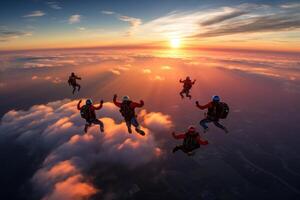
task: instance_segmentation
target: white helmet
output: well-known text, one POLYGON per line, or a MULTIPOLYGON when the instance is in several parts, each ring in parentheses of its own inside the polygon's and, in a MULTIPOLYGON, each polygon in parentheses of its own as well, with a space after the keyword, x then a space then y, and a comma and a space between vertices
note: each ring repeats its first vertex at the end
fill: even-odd
POLYGON ((129 96, 123 96, 122 101, 130 101, 130 100, 129 96))

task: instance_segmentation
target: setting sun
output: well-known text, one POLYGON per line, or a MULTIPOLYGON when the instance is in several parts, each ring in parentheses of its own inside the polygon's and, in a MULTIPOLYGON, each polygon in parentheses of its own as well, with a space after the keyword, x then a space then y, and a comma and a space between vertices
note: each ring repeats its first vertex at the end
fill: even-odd
POLYGON ((179 48, 180 46, 180 41, 181 43, 180 39, 176 38, 170 40, 170 44, 172 48, 179 48))

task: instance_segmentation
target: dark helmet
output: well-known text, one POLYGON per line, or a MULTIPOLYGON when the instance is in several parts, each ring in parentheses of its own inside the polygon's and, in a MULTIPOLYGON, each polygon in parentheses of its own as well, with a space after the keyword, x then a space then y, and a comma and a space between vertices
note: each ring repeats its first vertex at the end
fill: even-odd
POLYGON ((212 98, 212 101, 215 102, 219 102, 220 101, 220 97, 218 95, 214 95, 212 98))
POLYGON ((75 76, 75 73, 73 72, 70 74, 73 76, 75 76))
POLYGON ((190 77, 188 76, 187 75, 186 80, 190 80, 190 77))
POLYGON ((126 101, 130 101, 130 97, 128 96, 123 96, 122 100, 123 102, 126 101))
POLYGON ((93 103, 91 99, 87 99, 86 101, 86 105, 92 105, 93 103))

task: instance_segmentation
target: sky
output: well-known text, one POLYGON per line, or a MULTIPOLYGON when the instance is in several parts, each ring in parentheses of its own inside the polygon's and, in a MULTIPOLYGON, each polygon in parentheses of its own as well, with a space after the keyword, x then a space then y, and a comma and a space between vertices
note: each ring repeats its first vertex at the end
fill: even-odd
POLYGON ((48 1, 34 0, 7 0, 0 3, 0 199, 24 200, 151 199, 201 199, 205 200, 222 199, 285 199, 289 200, 300 199, 300 139, 299 135, 300 105, 300 1, 174 0, 148 1, 136 0, 124 1, 84 0, 48 1), (219 121, 230 130, 228 134, 210 123, 208 132, 204 132, 199 122, 206 117, 206 111, 196 108, 196 101, 203 105, 211 101, 213 95, 219 95, 222 101, 229 105, 229 116, 219 121), (144 107, 136 109, 137 119, 146 135, 142 136, 134 131, 130 135, 118 107, 112 101, 115 93, 120 101, 126 94, 134 102, 145 101, 144 107), (208 141, 208 145, 201 145, 192 157, 180 152, 173 153, 172 149, 183 142, 172 137, 172 132, 184 134, 190 125, 195 126, 201 137, 208 141), (84 133, 85 120, 81 118, 77 103, 92 98, 95 105, 104 100, 103 108, 96 111, 97 118, 104 122, 105 130, 102 134, 95 124, 84 133), (195 82, 190 92, 192 99, 182 98, 179 93, 184 87, 180 80, 188 76, 195 82), (72 72, 81 77, 81 89, 72 94, 72 87, 66 82, 72 72))
POLYGON ((254 49, 290 51, 299 51, 300 47, 299 37, 300 15, 300 4, 296 1, 283 1, 279 0, 271 1, 264 0, 246 1, 238 0, 228 1, 224 0, 218 1, 213 0, 207 1, 186 0, 142 1, 133 0, 125 1, 99 1, 95 0, 79 1, 53 1, 29 0, 13 1, 2 1, 0 11, 0 50, 7 50, 88 47, 105 46, 137 46, 145 48, 153 47, 166 48, 177 46, 188 48, 223 48, 254 49))

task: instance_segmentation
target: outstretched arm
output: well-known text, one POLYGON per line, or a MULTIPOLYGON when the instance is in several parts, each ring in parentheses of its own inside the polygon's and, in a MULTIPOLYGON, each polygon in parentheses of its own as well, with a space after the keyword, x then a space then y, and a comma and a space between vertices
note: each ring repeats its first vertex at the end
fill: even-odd
POLYGON ((144 105, 144 101, 142 100, 140 100, 140 103, 134 102, 131 103, 131 107, 134 108, 139 107, 143 107, 144 105))
POLYGON ((80 110, 81 108, 80 103, 81 105, 82 100, 80 100, 77 105, 77 109, 80 110))
POLYGON ((75 79, 81 80, 81 77, 75 76, 75 79))
POLYGON ((117 107, 121 107, 121 102, 118 102, 117 99, 117 95, 115 94, 113 98, 113 102, 117 107))
POLYGON ((196 79, 191 83, 194 84, 195 84, 196 80, 196 79))
POLYGON ((210 102, 205 105, 200 105, 198 101, 196 101, 196 105, 199 109, 203 110, 208 108, 211 107, 211 102, 210 102))
POLYGON ((207 145, 208 143, 208 141, 206 140, 201 139, 200 136, 197 138, 198 143, 201 145, 207 145))
POLYGON ((103 106, 103 100, 101 100, 99 106, 94 106, 95 111, 96 110, 100 110, 103 106))
POLYGON ((177 134, 176 136, 175 132, 172 132, 172 134, 173 138, 178 139, 184 139, 185 138, 185 134, 177 134))
POLYGON ((184 83, 184 80, 183 82, 181 78, 179 81, 180 83, 184 83))

